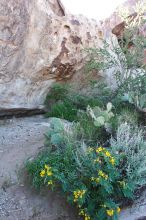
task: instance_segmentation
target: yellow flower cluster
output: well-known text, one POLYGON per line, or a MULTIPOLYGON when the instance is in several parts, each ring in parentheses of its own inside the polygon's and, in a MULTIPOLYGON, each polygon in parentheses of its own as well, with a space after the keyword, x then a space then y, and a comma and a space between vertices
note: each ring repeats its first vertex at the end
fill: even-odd
POLYGON ((44 175, 51 176, 53 175, 52 170, 52 168, 50 166, 46 165, 45 166, 43 170, 41 170, 40 175, 42 177, 46 176, 44 175))
POLYGON ((101 182, 100 181, 100 178, 91 177, 91 181, 93 181, 97 183, 101 182))
POLYGON ((106 149, 102 147, 98 147, 96 150, 97 153, 99 153, 105 150, 106 149))
POLYGON ((115 164, 115 159, 112 157, 110 157, 110 160, 109 160, 112 165, 114 166, 115 164))
POLYGON ((115 165, 115 161, 114 157, 112 157, 110 152, 104 148, 102 147, 100 147, 96 149, 97 154, 98 153, 103 152, 106 157, 109 157, 109 162, 114 166, 115 165))
POLYGON ((108 157, 111 157, 111 155, 109 151, 105 151, 105 155, 108 157))
POLYGON ((52 168, 50 166, 46 165, 45 164, 45 168, 46 170, 47 176, 52 176, 53 175, 52 170, 52 168))
MULTIPOLYGON (((112 216, 114 215, 115 210, 113 209, 110 209, 106 210, 107 215, 111 217, 112 216)), ((116 213, 117 212, 118 214, 121 210, 120 207, 117 207, 116 213)))
POLYGON ((78 190, 73 192, 74 197, 74 201, 75 203, 78 199, 82 198, 86 191, 87 190, 78 190))
POLYGON ((46 173, 45 170, 41 170, 40 175, 42 177, 44 177, 46 173))
POLYGON ((108 209, 110 210, 106 210, 107 215, 111 217, 112 216, 114 215, 114 210, 112 209, 108 209))
POLYGON ((97 185, 100 181, 100 179, 101 177, 105 179, 106 181, 108 179, 108 175, 106 174, 101 170, 98 172, 99 177, 91 177, 91 181, 93 181, 97 183, 97 185))
POLYGON ((108 175, 106 174, 101 170, 98 172, 98 175, 106 180, 108 179, 108 175))
POLYGON ((117 213, 120 213, 121 210, 119 206, 117 209, 117 213))
POLYGON ((87 215, 83 209, 79 212, 79 215, 84 216, 84 220, 90 220, 91 219, 89 215, 87 215))

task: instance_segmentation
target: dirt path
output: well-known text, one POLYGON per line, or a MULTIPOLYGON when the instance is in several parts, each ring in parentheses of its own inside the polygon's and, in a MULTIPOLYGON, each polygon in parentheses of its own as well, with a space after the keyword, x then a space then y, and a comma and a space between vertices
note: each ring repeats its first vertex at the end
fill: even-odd
MULTIPOLYGON (((37 192, 28 185, 26 181, 24 182, 20 176, 23 176, 22 168, 26 159, 30 157, 33 158, 36 153, 40 151, 43 145, 44 139, 44 134, 49 126, 49 119, 44 119, 41 115, 33 117, 0 121, 0 220, 77 220, 78 218, 75 212, 75 210, 68 205, 63 197, 63 195, 59 195, 59 193, 53 193, 48 190, 47 191, 37 192)), ((131 208, 122 211, 120 216, 120 220, 137 220, 141 216, 146 216, 146 194, 145 192, 141 198, 140 197, 139 203, 134 204, 131 208)), ((146 217, 142 219, 142 220, 146 220, 146 217)))
POLYGON ((0 220, 62 220, 75 220, 77 219, 71 208, 67 204, 61 195, 52 193, 48 191, 39 193, 30 188, 30 185, 24 184, 21 180, 21 168, 23 167, 24 163, 28 157, 32 157, 42 148, 44 140, 44 134, 49 126, 49 120, 39 116, 26 118, 18 119, 11 119, 6 121, 0 121, 0 220))

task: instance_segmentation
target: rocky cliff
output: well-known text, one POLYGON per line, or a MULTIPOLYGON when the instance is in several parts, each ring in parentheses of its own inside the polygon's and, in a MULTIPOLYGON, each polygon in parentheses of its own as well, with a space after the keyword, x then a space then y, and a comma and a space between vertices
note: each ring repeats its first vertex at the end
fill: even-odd
POLYGON ((85 55, 83 51, 84 48, 93 47, 99 47, 102 43, 103 38, 109 39, 114 36, 111 33, 112 27, 118 23, 116 21, 112 22, 111 18, 103 23, 98 23, 94 20, 89 20, 82 16, 74 16, 67 12, 66 11, 60 0, 12 0, 1 0, 0 3, 0 111, 20 109, 37 109, 41 108, 45 97, 52 83, 56 81, 62 80, 64 81, 70 79, 76 73, 81 72, 83 66, 85 55))
POLYGON ((70 78, 76 72, 82 69, 83 65, 84 54, 82 50, 87 47, 91 47, 100 45, 102 32, 97 24, 95 20, 89 20, 82 16, 76 17, 66 12, 60 1, 56 0, 8 0, 10 1, 1 0, 0 3, 0 81, 0 109, 30 108, 40 108, 51 84, 57 80, 65 80, 70 78))

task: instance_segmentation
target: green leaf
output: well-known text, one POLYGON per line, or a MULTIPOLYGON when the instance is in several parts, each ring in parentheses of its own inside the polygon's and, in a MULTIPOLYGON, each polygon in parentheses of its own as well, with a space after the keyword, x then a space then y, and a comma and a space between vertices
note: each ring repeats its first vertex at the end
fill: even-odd
POLYGON ((94 124, 96 127, 100 127, 104 125, 105 120, 103 116, 98 117, 94 122, 94 124))
POLYGON ((103 116, 99 116, 97 119, 98 123, 102 126, 103 124, 104 126, 105 120, 103 116))
POLYGON ((53 134, 51 137, 51 140, 50 140, 53 145, 60 145, 63 141, 64 139, 62 135, 58 133, 57 134, 53 134))
POLYGON ((52 118, 50 123, 52 128, 57 131, 61 131, 64 130, 64 126, 61 119, 57 118, 52 118))

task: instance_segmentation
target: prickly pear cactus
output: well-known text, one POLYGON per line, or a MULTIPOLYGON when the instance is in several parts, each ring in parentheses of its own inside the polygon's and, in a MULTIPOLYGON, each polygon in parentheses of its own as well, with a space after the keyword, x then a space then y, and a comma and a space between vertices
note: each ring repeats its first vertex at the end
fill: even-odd
POLYGON ((92 108, 89 106, 87 108, 87 112, 89 116, 91 116, 94 121, 94 125, 97 127, 103 127, 101 126, 109 127, 110 121, 110 120, 114 115, 112 111, 111 112, 113 105, 112 107, 112 103, 108 103, 107 105, 107 109, 105 110, 101 109, 100 107, 96 107, 92 108))

